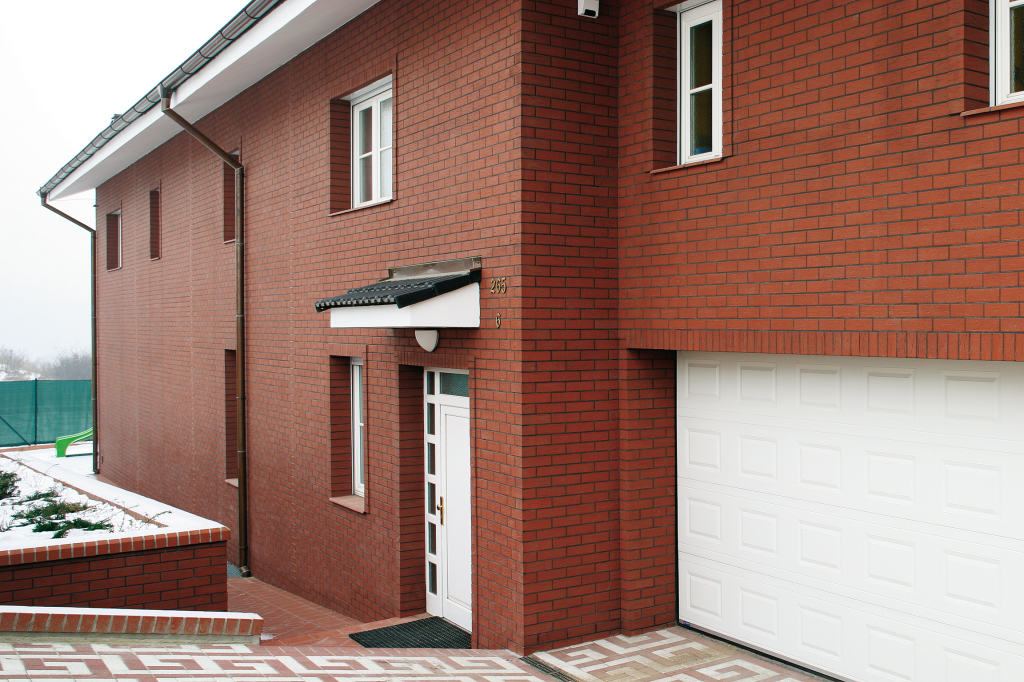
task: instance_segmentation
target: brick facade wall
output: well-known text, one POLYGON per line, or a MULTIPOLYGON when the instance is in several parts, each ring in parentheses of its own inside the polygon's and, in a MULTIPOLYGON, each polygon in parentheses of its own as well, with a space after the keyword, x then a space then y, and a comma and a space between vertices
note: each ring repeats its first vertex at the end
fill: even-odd
POLYGON ((144 550, 103 553, 76 551, 74 557, 46 561, 10 562, 0 568, 0 602, 7 605, 158 609, 208 611, 227 611, 226 541, 176 545, 144 550))
MULTIPOLYGON (((485 647, 522 641, 521 479, 519 456, 521 257, 519 252, 521 132, 517 126, 521 72, 520 12, 514 2, 503 12, 484 2, 444 4, 383 2, 196 124, 225 150, 238 149, 246 169, 247 327, 250 568, 260 578, 367 621, 423 610, 421 427, 401 417, 422 410, 421 385, 408 377, 426 366, 472 370, 474 466, 477 644, 485 647), (483 297, 481 330, 444 330, 437 353, 419 351, 411 330, 330 330, 328 315, 314 311, 313 301, 385 277, 389 267, 467 256, 483 257, 485 277, 508 277, 508 294, 483 297), (332 216, 330 164, 331 101, 390 73, 393 77, 395 129, 395 201, 332 216), (331 502, 330 358, 361 356, 366 366, 366 483, 365 514, 331 502)), ((223 368, 225 350, 234 350, 233 245, 223 243, 221 161, 184 135, 179 135, 99 188, 97 200, 102 214, 123 206, 124 267, 99 276, 99 369, 103 475, 127 487, 234 527, 237 490, 223 481, 225 442, 223 368), (161 188, 162 258, 148 260, 148 193, 158 180, 161 188)))
MULTIPOLYGON (((1021 213, 1024 206, 1019 168, 1024 147, 1024 117, 1018 108, 961 116, 984 106, 987 98, 987 2, 884 2, 871 5, 787 1, 771 2, 724 2, 725 158, 718 162, 660 171, 648 121, 657 117, 657 85, 652 77, 620 80, 620 311, 625 337, 637 347, 704 350, 1016 360, 1024 349, 1021 213)), ((621 71, 644 75, 658 54, 654 3, 627 3, 621 27, 621 71)))
MULTIPOLYGON (((251 568, 262 579, 367 621, 423 609, 421 368, 437 366, 471 371, 474 645, 527 650, 671 622, 675 616, 674 352, 692 350, 1016 360, 1024 355, 1021 214, 1022 109, 983 111, 987 78, 984 1, 849 3, 724 0, 724 159, 672 168, 672 31, 661 2, 602 2, 599 20, 582 20, 569 0, 412 4, 385 0, 199 122, 199 128, 245 163, 251 568), (470 256, 483 257, 480 330, 443 330, 437 352, 421 352, 408 330, 332 330, 312 302, 385 277, 388 267, 470 256), (390 73, 394 81, 394 201, 350 212, 337 146, 339 106, 331 102, 390 73), (363 512, 331 502, 333 464, 330 357, 363 357, 366 383, 366 498, 363 512), (506 295, 488 292, 490 277, 508 277, 506 295)), ((233 248, 223 243, 221 162, 181 134, 99 188, 97 215, 122 209, 124 257, 121 270, 99 273, 99 358, 103 473, 120 484, 233 526, 236 490, 224 482, 223 353, 233 348, 233 248), (147 259, 147 192, 161 187, 162 258, 147 259)))
POLYGON ((582 20, 563 2, 537 2, 528 4, 523 23, 524 58, 522 128, 524 137, 522 250, 523 258, 523 436, 522 451, 525 518, 523 540, 526 648, 554 641, 576 641, 619 627, 618 462, 616 435, 616 402, 615 217, 616 77, 614 4, 603 5, 601 22, 582 20))

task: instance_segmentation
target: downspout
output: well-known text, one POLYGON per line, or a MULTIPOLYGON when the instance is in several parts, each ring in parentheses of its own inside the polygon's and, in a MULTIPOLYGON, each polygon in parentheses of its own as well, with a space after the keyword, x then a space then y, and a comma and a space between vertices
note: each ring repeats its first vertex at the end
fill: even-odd
POLYGON ((98 403, 97 396, 98 392, 97 371, 97 286, 96 267, 97 249, 96 230, 48 203, 48 195, 40 192, 41 206, 55 213, 85 230, 90 234, 91 244, 90 271, 91 293, 91 401, 93 436, 92 469, 94 474, 99 474, 100 447, 98 421, 98 403))
POLYGON ((236 355, 237 449, 238 499, 238 531, 239 569, 243 577, 251 577, 251 571, 248 565, 248 517, 246 423, 247 419, 246 403, 244 283, 244 168, 237 157, 226 152, 171 108, 170 98, 171 92, 161 84, 159 91, 161 112, 176 123, 186 132, 234 169, 235 202, 234 207, 235 243, 236 355))

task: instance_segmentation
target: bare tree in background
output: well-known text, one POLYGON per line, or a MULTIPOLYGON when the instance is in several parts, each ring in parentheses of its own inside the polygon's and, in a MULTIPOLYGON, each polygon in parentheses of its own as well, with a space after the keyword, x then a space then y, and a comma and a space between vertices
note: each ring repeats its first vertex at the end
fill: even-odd
POLYGON ((10 348, 0 347, 0 379, 9 381, 39 379, 55 379, 66 380, 91 378, 91 354, 83 351, 64 351, 52 360, 35 361, 10 348))
POLYGON ((65 380, 78 379, 91 379, 91 354, 83 351, 62 352, 56 359, 48 363, 43 364, 40 370, 40 378, 65 380))

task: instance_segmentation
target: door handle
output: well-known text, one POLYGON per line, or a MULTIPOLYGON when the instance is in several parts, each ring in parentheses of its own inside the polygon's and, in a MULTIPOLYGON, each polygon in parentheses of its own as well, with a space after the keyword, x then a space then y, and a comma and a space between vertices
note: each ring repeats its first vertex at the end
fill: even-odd
POLYGON ((439 516, 441 525, 444 525, 444 500, 443 496, 441 496, 436 506, 439 516))

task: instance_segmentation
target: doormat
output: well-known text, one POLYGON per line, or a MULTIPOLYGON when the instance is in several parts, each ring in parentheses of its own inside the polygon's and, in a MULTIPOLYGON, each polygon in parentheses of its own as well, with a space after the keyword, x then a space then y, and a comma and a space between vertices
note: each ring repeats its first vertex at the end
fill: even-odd
POLYGON ((365 648, 428 648, 451 649, 471 649, 471 635, 440 617, 430 617, 391 626, 349 634, 351 638, 365 648))

